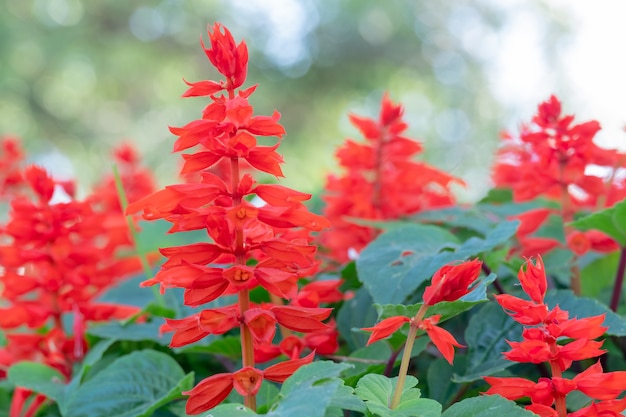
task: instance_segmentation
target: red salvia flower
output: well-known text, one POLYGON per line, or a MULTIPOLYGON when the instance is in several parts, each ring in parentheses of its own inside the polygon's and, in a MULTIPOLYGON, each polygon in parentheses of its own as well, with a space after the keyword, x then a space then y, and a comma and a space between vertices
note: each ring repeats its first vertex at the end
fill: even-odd
POLYGON ((599 361, 571 379, 562 377, 564 371, 571 367, 573 362, 597 357, 607 352, 601 348, 603 342, 594 340, 604 334, 607 328, 603 326, 605 315, 570 319, 567 312, 557 307, 550 309, 543 303, 547 286, 544 266, 540 257, 534 265, 530 259, 520 270, 518 276, 525 293, 530 297, 530 301, 524 300, 508 295, 497 295, 496 300, 514 320, 526 326, 522 334, 523 340, 518 342, 508 342, 512 349, 504 354, 507 359, 522 363, 548 363, 552 372, 552 378, 540 378, 537 383, 523 378, 509 378, 483 377, 491 386, 486 394, 498 394, 512 400, 528 397, 532 401, 527 409, 541 416, 553 416, 560 417, 590 415, 609 415, 626 409, 626 402, 606 402, 615 400, 626 388, 626 375, 624 371, 604 373, 599 361), (567 413, 565 401, 565 397, 575 389, 598 401, 583 409, 573 413, 567 413))
POLYGON ((434 305, 443 301, 455 301, 467 294, 471 291, 471 286, 480 275, 482 264, 479 260, 471 260, 473 261, 464 262, 457 265, 446 265, 439 269, 432 278, 431 285, 425 288, 423 298, 425 303, 429 305, 434 305))
MULTIPOLYGON (((540 196, 561 204, 559 215, 565 224, 573 220, 576 211, 594 209, 605 206, 610 206, 626 197, 624 183, 615 172, 624 168, 626 156, 613 149, 604 149, 595 144, 593 140, 600 127, 596 120, 574 125, 574 116, 562 114, 561 103, 554 95, 540 105, 531 125, 523 127, 519 136, 504 135, 502 145, 498 153, 493 171, 495 186, 512 188, 515 201, 527 201, 540 196)), ((523 221, 518 233, 519 251, 523 256, 533 256, 544 253, 563 244, 555 239, 529 236, 543 224, 552 210, 538 209, 516 216, 523 221)), ((585 233, 577 232, 566 226, 566 244, 577 256, 592 250, 610 251, 618 249, 608 236, 601 234, 608 245, 592 245, 585 233)), ((575 287, 580 286, 575 278, 575 287)), ((580 290, 573 287, 576 293, 580 290)))
POLYGON ((378 120, 351 115, 350 120, 365 138, 365 144, 349 140, 335 153, 345 173, 341 176, 332 175, 328 177, 323 199, 327 203, 323 213, 332 221, 333 229, 322 234, 322 243, 329 251, 330 258, 339 262, 346 262, 378 235, 379 231, 370 227, 360 226, 350 222, 349 217, 373 220, 397 219, 426 209, 447 206, 455 203, 450 187, 452 183, 464 184, 460 180, 425 163, 413 161, 414 156, 422 151, 421 144, 402 135, 408 127, 403 120, 403 108, 383 95, 378 120))
MULTIPOLYGON (((331 310, 314 305, 283 305, 282 299, 298 299, 298 280, 317 271, 316 250, 308 233, 330 227, 325 217, 311 213, 303 203, 312 196, 276 184, 257 184, 251 173, 255 170, 282 177, 282 156, 276 151, 286 131, 279 122, 280 116, 276 111, 270 116, 257 116, 248 100, 256 87, 242 89, 247 73, 248 52, 245 42, 236 43, 228 30, 216 23, 209 31, 210 46, 202 46, 211 63, 226 79, 219 81, 186 82, 190 86, 183 97, 208 96, 211 101, 205 108, 200 119, 170 130, 176 137, 174 152, 186 151, 181 171, 188 183, 168 186, 129 205, 127 214, 142 212, 145 220, 164 219, 172 223, 171 233, 204 229, 213 243, 199 243, 160 249, 167 260, 155 276, 143 282, 143 286, 160 285, 162 292, 171 287, 184 288, 184 304, 201 308, 200 312, 188 318, 168 319, 162 330, 174 332, 171 346, 180 346, 197 341, 209 334, 221 334, 239 326, 242 346, 242 369, 231 374, 220 374, 209 377, 188 392, 187 412, 194 414, 208 410, 223 401, 234 388, 243 395, 245 404, 254 410, 256 393, 263 379, 282 382, 301 365, 312 361, 313 355, 298 359, 303 347, 315 346, 315 338, 306 345, 299 336, 283 350, 292 360, 271 366, 262 372, 255 368, 255 356, 267 359, 281 355, 281 349, 272 345, 277 326, 291 331, 332 335, 332 327, 321 322, 329 317, 331 310), (273 304, 256 306, 250 303, 249 291, 262 286, 270 295, 273 304), (228 294, 237 294, 238 304, 214 309, 201 306, 228 294), (276 137, 275 144, 260 146, 256 137, 276 137)), ((323 338, 316 343, 327 348, 333 345, 323 338)))

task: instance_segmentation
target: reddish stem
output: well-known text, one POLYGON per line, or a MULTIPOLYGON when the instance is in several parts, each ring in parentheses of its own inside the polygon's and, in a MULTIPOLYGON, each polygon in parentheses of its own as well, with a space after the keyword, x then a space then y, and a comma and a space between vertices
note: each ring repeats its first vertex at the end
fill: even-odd
MULTIPOLYGON (((249 289, 244 289, 239 292, 238 299, 239 311, 241 319, 240 330, 242 357, 242 367, 255 367, 252 334, 243 319, 244 315, 250 308, 249 289)), ((231 159, 231 188, 233 206, 238 206, 241 202, 241 196, 237 190, 239 183, 240 176, 239 167, 239 162, 236 156, 231 159)), ((244 233, 242 227, 236 227, 235 232, 235 241, 236 264, 241 265, 245 265, 245 256, 244 233)), ((256 411, 256 396, 252 394, 244 396, 244 405, 252 410, 256 411)))
POLYGON ((617 271, 616 274, 610 305, 611 310, 615 312, 618 309, 623 285, 624 275, 626 268, 626 246, 621 248, 617 271))

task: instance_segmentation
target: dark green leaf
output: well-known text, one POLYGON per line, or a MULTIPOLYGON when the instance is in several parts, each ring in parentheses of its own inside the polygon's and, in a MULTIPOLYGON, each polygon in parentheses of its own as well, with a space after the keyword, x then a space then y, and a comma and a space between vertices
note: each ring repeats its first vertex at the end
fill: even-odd
POLYGON ((585 231, 590 230, 598 230, 610 236, 623 247, 626 247, 626 200, 623 200, 610 208, 595 212, 589 215, 579 219, 569 224, 577 229, 585 231))
POLYGON ((607 334, 615 336, 626 336, 626 320, 621 316, 613 312, 607 307, 596 300, 583 297, 576 297, 570 290, 560 290, 558 291, 549 291, 546 296, 545 301, 552 309, 556 304, 563 310, 568 311, 570 317, 582 318, 604 314, 606 315, 603 325, 608 327, 607 334))
POLYGON ((337 316, 337 329, 346 341, 351 351, 361 347, 365 346, 369 335, 360 331, 355 331, 358 329, 371 326, 376 322, 377 314, 373 306, 373 302, 369 293, 364 287, 356 290, 352 298, 344 302, 337 316))
POLYGON ((400 304, 425 281, 429 279, 436 270, 443 265, 458 258, 451 252, 441 252, 457 241, 454 235, 443 229, 434 226, 416 225, 411 225, 397 229, 392 230, 381 235, 364 249, 357 260, 356 264, 359 278, 376 303, 385 304, 391 303, 400 304))
POLYGON ((66 389, 65 377, 55 369, 41 363, 29 362, 20 362, 10 367, 7 374, 8 380, 17 387, 27 388, 35 392, 43 394, 48 397, 59 403, 63 402, 65 387, 66 389))
POLYGON ((465 399, 453 405, 444 412, 441 417, 532 417, 536 415, 519 407, 515 402, 506 399, 498 395, 488 395, 465 399))
POLYGON ((481 307, 470 319, 465 335, 466 342, 468 346, 467 363, 467 369, 464 375, 460 376, 455 374, 453 378, 454 382, 470 382, 502 370, 515 364, 505 359, 501 353, 510 350, 510 346, 506 343, 506 340, 512 341, 521 340, 522 326, 509 317, 496 302, 491 302, 481 307))
POLYGON ((185 375, 182 369, 174 359, 166 354, 150 350, 143 350, 134 352, 119 358, 106 368, 66 395, 66 400, 63 405, 62 412, 65 417, 139 417, 150 416, 156 409, 181 396, 181 391, 190 389, 193 384, 193 374, 185 375))

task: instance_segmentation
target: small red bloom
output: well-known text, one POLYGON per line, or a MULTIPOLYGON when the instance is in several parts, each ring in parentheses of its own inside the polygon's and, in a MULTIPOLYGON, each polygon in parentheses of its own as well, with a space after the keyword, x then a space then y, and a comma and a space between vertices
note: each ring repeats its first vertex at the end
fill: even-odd
POLYGON ((439 269, 434 275, 430 286, 426 287, 423 297, 424 301, 427 305, 434 305, 443 301, 454 301, 469 293, 471 290, 470 286, 474 283, 480 274, 482 262, 478 260, 473 260, 454 265, 446 265, 439 269))
POLYGON ((439 315, 435 315, 424 319, 418 324, 420 329, 425 330, 431 340, 447 361, 451 364, 453 363, 454 355, 454 347, 464 347, 463 345, 459 344, 451 334, 443 328, 436 326, 441 316, 439 315))
POLYGON ((379 322, 379 323, 372 327, 361 329, 363 330, 373 332, 368 340, 367 345, 369 345, 377 341, 385 338, 391 335, 406 323, 412 320, 408 318, 403 316, 395 316, 383 320, 379 322))

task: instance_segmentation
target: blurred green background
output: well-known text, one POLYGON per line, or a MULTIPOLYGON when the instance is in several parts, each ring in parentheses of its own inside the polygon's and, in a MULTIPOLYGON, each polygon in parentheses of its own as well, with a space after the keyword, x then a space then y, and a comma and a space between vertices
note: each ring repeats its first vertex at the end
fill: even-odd
MULTIPOLYGON (((388 91, 393 101, 404 103, 410 136, 424 142, 426 160, 463 178, 470 185, 459 193, 464 200, 479 198, 489 186, 487 176, 500 130, 522 120, 515 108, 498 97, 491 78, 508 29, 522 13, 533 21, 527 36, 540 36, 539 55, 549 64, 558 60, 555 52, 570 36, 568 12, 545 1, 501 2, 486 0, 229 0, 92 1, 84 0, 0 0, 0 133, 21 136, 33 161, 43 161, 59 175, 76 175, 84 189, 110 167, 110 148, 124 139, 134 142, 148 165, 154 168, 162 185, 175 182, 180 157, 170 153, 174 138, 168 131, 168 125, 180 126, 198 117, 207 100, 202 98, 180 99, 186 87, 182 80, 218 79, 198 43, 208 24, 219 20, 229 28, 237 40, 245 39, 251 51, 248 84, 260 84, 252 99, 258 114, 271 114, 274 108, 280 111, 288 134, 280 148, 286 159, 284 185, 318 193, 327 174, 336 168, 333 151, 347 137, 359 137, 345 116, 351 112, 375 117, 383 91, 388 91)), ((539 93, 537 100, 545 100, 554 89, 539 93)), ((526 108, 526 120, 534 111, 534 106, 526 108)))

